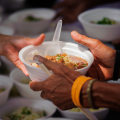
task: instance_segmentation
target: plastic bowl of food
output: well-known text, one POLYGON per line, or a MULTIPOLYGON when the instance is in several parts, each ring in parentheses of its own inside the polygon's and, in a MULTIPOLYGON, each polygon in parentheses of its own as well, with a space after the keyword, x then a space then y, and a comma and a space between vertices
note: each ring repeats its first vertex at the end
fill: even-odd
POLYGON ((16 120, 21 118, 21 120, 25 119, 28 120, 33 120, 45 118, 51 117, 56 111, 56 107, 52 102, 45 100, 34 100, 23 98, 13 98, 9 100, 4 106, 0 107, 0 118, 4 120, 14 120, 9 118, 16 118, 16 120))
MULTIPOLYGON (((80 120, 88 120, 88 118, 81 112, 80 108, 74 108, 70 110, 66 110, 62 111, 60 110, 62 116, 68 118, 78 120, 82 119, 80 120)), ((109 111, 107 108, 102 108, 98 109, 89 109, 98 119, 99 120, 104 120, 106 117, 109 111)))
POLYGON ((96 8, 98 9, 94 9, 86 11, 82 13, 78 16, 78 19, 82 25, 87 35, 90 37, 101 40, 102 41, 106 41, 106 42, 120 39, 120 33, 119 35, 120 27, 120 11, 119 9, 109 8, 96 8))
POLYGON ((10 74, 10 78, 14 83, 16 87, 16 88, 20 94, 22 96, 26 98, 37 99, 41 99, 40 94, 42 92, 38 91, 33 91, 31 88, 30 90, 29 83, 31 81, 29 77, 25 76, 23 72, 16 68, 12 70, 10 74))
POLYGON ((37 67, 33 66, 31 62, 29 61, 33 60, 34 55, 40 55, 44 57, 49 56, 56 56, 58 54, 66 54, 70 56, 72 56, 83 59, 83 61, 84 59, 87 63, 88 64, 80 69, 78 69, 76 70, 80 72, 80 73, 84 75, 88 70, 92 64, 94 60, 94 58, 91 52, 86 47, 73 43, 58 41, 60 42, 56 42, 46 41, 48 42, 44 42, 42 45, 38 46, 33 46, 31 45, 24 48, 20 50, 19 55, 20 60, 23 62, 28 71, 29 75, 32 81, 33 80, 38 81, 42 81, 48 78, 49 76, 48 74, 39 67, 37 67))
POLYGON ((51 23, 51 21, 55 15, 55 11, 51 9, 43 8, 37 8, 33 9, 27 9, 19 11, 16 12, 9 16, 7 20, 6 19, 5 24, 11 24, 14 28, 15 26, 16 31, 18 34, 27 35, 36 35, 40 33, 45 31, 49 26, 51 23))
POLYGON ((11 89, 13 85, 13 81, 10 80, 9 77, 1 75, 0 76, 0 106, 4 105, 5 104, 7 100, 11 89))

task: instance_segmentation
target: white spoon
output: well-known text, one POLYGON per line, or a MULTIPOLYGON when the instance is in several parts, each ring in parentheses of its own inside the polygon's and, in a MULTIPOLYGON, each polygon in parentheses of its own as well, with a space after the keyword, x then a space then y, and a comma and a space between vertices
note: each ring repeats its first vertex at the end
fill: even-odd
POLYGON ((56 49, 59 53, 62 53, 62 50, 59 43, 61 32, 62 24, 62 20, 59 20, 56 27, 55 32, 53 37, 52 44, 49 45, 44 54, 44 56, 48 55, 56 49))

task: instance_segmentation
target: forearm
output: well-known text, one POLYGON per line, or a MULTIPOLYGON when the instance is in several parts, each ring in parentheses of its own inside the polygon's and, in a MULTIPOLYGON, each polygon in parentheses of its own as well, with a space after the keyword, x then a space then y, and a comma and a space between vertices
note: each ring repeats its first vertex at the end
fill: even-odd
MULTIPOLYGON (((97 107, 101 107, 110 108, 115 110, 120 111, 120 84, 113 84, 104 82, 96 81, 93 85, 92 90, 92 94, 93 102, 96 108, 97 107)), ((87 83, 83 86, 82 95, 82 102, 83 106, 87 107, 91 107, 88 104, 88 98, 86 93, 87 85, 89 83, 87 83)))

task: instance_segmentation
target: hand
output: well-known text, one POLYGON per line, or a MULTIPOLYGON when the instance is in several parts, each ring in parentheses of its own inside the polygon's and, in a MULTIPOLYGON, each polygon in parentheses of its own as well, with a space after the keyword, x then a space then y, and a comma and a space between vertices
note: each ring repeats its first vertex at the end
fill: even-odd
POLYGON ((115 50, 107 46, 100 41, 95 39, 89 38, 83 35, 82 35, 75 31, 74 31, 70 33, 72 34, 71 35, 74 40, 83 45, 84 45, 89 48, 92 53, 94 56, 95 60, 92 66, 88 72, 88 75, 94 78, 96 78, 100 80, 107 80, 112 78, 114 69, 115 58, 116 52, 115 50))
POLYGON ((71 98, 71 88, 74 80, 79 76, 80 76, 80 73, 71 69, 70 69, 62 64, 55 63, 48 60, 47 59, 37 55, 36 54, 35 59, 36 59, 43 63, 47 68, 53 71, 53 74, 46 80, 42 82, 35 82, 35 81, 30 83, 30 86, 33 90, 38 91, 42 90, 41 96, 46 99, 49 99, 50 100, 56 105, 60 108, 63 109, 69 109, 73 107, 74 107, 74 105, 71 98))
POLYGON ((22 37, 12 36, 0 35, 0 55, 6 56, 11 62, 12 62, 27 75, 28 75, 27 71, 25 67, 21 61, 20 60, 18 56, 19 50, 24 47, 31 44, 32 45, 38 45, 42 43, 45 37, 45 36, 46 35, 42 34, 37 38, 32 38, 22 37))
POLYGON ((60 11, 56 14, 55 19, 59 17, 62 17, 64 23, 70 23, 76 21, 79 14, 85 10, 89 8, 88 7, 89 0, 64 0, 61 2, 57 3, 54 7, 54 8, 59 10, 60 11))

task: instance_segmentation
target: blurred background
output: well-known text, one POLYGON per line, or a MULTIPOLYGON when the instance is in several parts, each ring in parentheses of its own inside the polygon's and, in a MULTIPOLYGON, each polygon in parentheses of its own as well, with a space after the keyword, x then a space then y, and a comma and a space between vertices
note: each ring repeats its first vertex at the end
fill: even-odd
MULTIPOLYGON (((71 37, 69 33, 73 30, 77 30, 80 33, 96 39, 98 39, 105 43, 107 45, 111 47, 116 49, 120 49, 120 0, 0 0, 0 34, 23 36, 35 37, 41 34, 41 33, 45 33, 46 35, 45 41, 49 41, 52 40, 57 21, 60 19, 64 20, 63 21, 63 25, 62 29, 61 38, 60 40, 70 42, 74 42, 71 37)), ((10 97, 16 96, 20 96, 33 99, 31 98, 33 97, 38 98, 39 97, 39 93, 35 94, 29 87, 28 82, 29 84, 29 79, 26 86, 21 83, 21 86, 19 82, 23 77, 23 84, 26 80, 25 76, 22 72, 17 69, 13 69, 16 67, 14 65, 3 56, 0 56, 0 74, 3 75, 9 76, 10 72, 12 75, 14 72, 18 78, 14 76, 14 77, 11 75, 12 79, 14 78, 14 82, 10 82, 13 84, 14 83, 17 88, 17 89, 14 87, 9 89, 9 92, 11 89, 10 97)), ((107 113, 107 112, 102 111, 106 114, 101 113, 98 115, 105 118, 107 113)), ((112 116, 108 116, 108 120, 112 120, 112 116)), ((6 99, 1 102, 5 103, 7 99, 6 97, 6 99)), ((118 116, 115 112, 113 116, 118 116)), ((5 79, 7 78, 1 77, 1 79, 5 79)))

